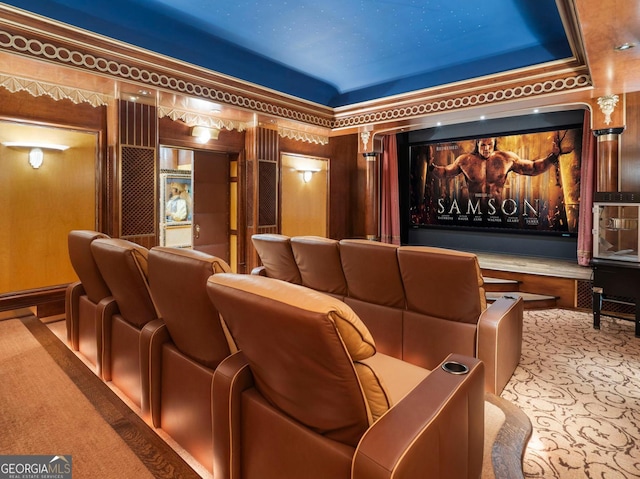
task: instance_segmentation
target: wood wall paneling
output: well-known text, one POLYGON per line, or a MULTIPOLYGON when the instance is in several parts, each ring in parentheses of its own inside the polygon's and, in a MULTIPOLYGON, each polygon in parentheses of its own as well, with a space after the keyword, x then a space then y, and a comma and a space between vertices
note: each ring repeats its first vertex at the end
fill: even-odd
POLYGON ((308 156, 283 153, 281 159, 280 179, 281 187, 281 231, 283 235, 292 236, 310 235, 327 237, 328 217, 329 167, 329 159, 321 159, 308 156), (300 169, 317 169, 308 182, 304 182, 300 169))
POLYGON ((620 136, 621 141, 620 150, 620 164, 619 168, 620 176, 620 187, 621 191, 640 191, 640 91, 626 95, 626 127, 624 131, 620 136))
POLYGON ((78 279, 68 259, 67 236, 71 229, 96 229, 97 198, 96 187, 96 172, 98 137, 97 132, 82 132, 70 129, 4 121, 0 127, 0 143, 8 141, 37 141, 48 143, 64 144, 70 147, 65 151, 43 149, 44 159, 41 168, 35 169, 28 164, 29 149, 0 146, 0 156, 2 163, 0 170, 0 179, 5 186, 3 223, 0 232, 0 294, 44 288, 68 283, 78 279))
POLYGON ((329 231, 329 237, 336 239, 359 237, 364 237, 364 205, 359 199, 359 188, 363 187, 359 174, 358 135, 353 134, 336 137, 331 137, 329 141, 329 155, 324 155, 330 157, 330 166, 329 231))
POLYGON ((135 102, 120 100, 120 142, 125 145, 155 148, 157 139, 157 111, 156 106, 135 102))

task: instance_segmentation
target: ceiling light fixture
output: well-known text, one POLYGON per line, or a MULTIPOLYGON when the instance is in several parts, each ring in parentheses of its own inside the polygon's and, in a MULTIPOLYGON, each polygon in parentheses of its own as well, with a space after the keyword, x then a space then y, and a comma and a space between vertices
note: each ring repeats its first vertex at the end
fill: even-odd
POLYGON ((622 51, 630 49, 634 47, 635 47, 635 43, 626 42, 615 47, 614 46, 614 50, 618 51, 622 51))

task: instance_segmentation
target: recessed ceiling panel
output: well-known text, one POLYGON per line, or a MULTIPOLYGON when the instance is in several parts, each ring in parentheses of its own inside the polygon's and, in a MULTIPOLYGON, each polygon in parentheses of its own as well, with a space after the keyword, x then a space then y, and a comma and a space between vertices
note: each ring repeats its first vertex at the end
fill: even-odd
POLYGON ((152 0, 11 0, 6 3, 126 42, 298 97, 330 106, 340 106, 571 57, 571 51, 555 0, 355 0, 272 0, 268 1, 152 0))

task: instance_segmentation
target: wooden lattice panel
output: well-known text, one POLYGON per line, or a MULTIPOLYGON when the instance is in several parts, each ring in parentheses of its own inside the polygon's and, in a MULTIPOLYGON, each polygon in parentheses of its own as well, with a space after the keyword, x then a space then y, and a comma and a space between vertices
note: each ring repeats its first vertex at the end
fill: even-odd
POLYGON ((246 203, 246 209, 247 227, 252 228, 254 225, 253 215, 254 213, 254 202, 253 200, 255 192, 254 191, 254 171, 253 162, 246 162, 246 198, 249 199, 246 203))
POLYGON ((589 280, 578 280, 577 285, 577 308, 590 309, 592 308, 592 282, 589 280))
POLYGON ((258 226, 277 226, 277 165, 275 162, 259 160, 258 164, 259 174, 259 199, 258 226))
MULTIPOLYGON (((626 303, 633 303, 633 299, 621 297, 608 296, 603 299, 602 308, 602 313, 623 314, 635 315, 635 306, 632 304, 623 304, 626 303)), ((577 307, 592 310, 592 281, 578 281, 577 296, 577 307)))
POLYGON ((156 201, 155 196, 155 149, 123 146, 121 156, 122 160, 121 193, 122 202, 121 211, 121 236, 155 235, 156 231, 155 210, 156 201))

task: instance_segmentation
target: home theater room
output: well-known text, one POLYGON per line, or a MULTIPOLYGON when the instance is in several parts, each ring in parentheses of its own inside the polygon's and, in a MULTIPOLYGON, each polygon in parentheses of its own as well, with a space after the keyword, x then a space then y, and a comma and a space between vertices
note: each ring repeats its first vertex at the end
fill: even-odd
POLYGON ((640 3, 632 0, 324 0, 272 1, 154 0, 0 0, 0 175, 6 188, 0 235, 0 479, 94 478, 297 479, 640 479, 640 3))

